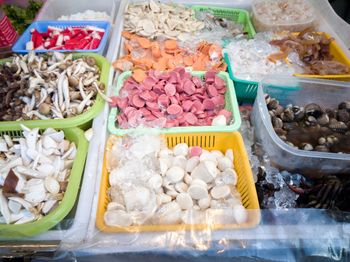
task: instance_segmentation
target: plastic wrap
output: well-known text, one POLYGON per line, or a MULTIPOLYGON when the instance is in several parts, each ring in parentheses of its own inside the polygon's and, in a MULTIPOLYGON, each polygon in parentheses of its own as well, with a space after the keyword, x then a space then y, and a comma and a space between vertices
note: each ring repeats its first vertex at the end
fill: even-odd
MULTIPOLYGON (((299 261, 303 259, 318 261, 322 259, 349 260, 350 230, 348 217, 349 213, 339 213, 336 221, 329 212, 316 209, 263 209, 259 211, 261 218, 259 225, 249 229, 222 229, 216 230, 210 227, 204 230, 185 229, 174 231, 119 233, 103 233, 97 229, 96 224, 97 207, 99 196, 106 136, 106 118, 108 110, 94 124, 94 135, 91 141, 84 177, 76 212, 65 218, 62 223, 58 225, 56 229, 30 239, 16 239, 20 241, 26 240, 30 241, 41 240, 38 244, 49 243, 48 236, 61 240, 54 248, 46 248, 52 251, 57 250, 50 258, 42 254, 37 254, 36 261, 74 261, 78 259, 84 261, 94 261, 98 259, 110 259, 124 261, 162 261, 181 260, 190 261, 194 260, 211 261, 218 258, 222 261, 232 261, 232 257, 238 257, 245 260, 299 261), (66 225, 74 221, 72 230, 61 230, 66 225), (342 220, 348 222, 338 222, 342 220)), ((322 31, 326 31, 332 34, 343 46, 347 46, 349 42, 339 40, 349 35, 339 27, 332 28, 329 23, 334 17, 329 15, 321 18, 322 31), (333 34, 336 29, 338 34, 333 34)), ((209 3, 213 5, 240 7, 247 8, 251 4, 244 1, 209 3)), ((316 9, 322 10, 322 14, 327 13, 329 9, 327 1, 317 1, 316 9)), ((243 122, 241 132, 244 137, 251 136, 249 124, 243 122)), ((251 155, 252 170, 255 174, 258 170, 256 159, 251 155)), ((246 149, 249 156, 251 149, 252 141, 245 139, 246 149)), ((3 245, 7 242, 2 242, 0 253, 5 254, 15 246, 6 249, 3 245)), ((209 4, 202 1, 194 1, 200 4, 209 4)), ((126 0, 120 5, 125 7, 126 0)), ((204 219, 204 223, 211 221, 204 219)), ((41 250, 37 245, 36 250, 41 250)))

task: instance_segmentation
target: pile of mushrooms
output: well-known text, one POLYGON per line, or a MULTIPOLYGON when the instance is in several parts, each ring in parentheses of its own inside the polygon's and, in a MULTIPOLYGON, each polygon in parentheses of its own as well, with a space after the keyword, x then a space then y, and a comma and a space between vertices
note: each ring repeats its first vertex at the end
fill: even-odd
POLYGON ((64 139, 64 135, 63 131, 57 131, 51 128, 46 129, 41 135, 38 128, 30 129, 22 125, 23 133, 23 137, 17 138, 12 138, 8 135, 4 135, 0 136, 0 213, 1 211, 0 223, 13 224, 21 224, 37 220, 46 215, 58 206, 64 195, 68 182, 73 163, 77 150, 74 143, 64 139))
POLYGON ((73 60, 72 54, 66 55, 56 52, 54 53, 36 55, 35 53, 30 53, 23 56, 19 55, 14 56, 11 62, 7 62, 0 66, 0 121, 28 120, 39 119, 61 119, 78 115, 88 110, 94 103, 98 92, 102 97, 107 99, 101 91, 105 88, 103 84, 98 82, 100 75, 100 71, 94 58, 88 56, 73 60))

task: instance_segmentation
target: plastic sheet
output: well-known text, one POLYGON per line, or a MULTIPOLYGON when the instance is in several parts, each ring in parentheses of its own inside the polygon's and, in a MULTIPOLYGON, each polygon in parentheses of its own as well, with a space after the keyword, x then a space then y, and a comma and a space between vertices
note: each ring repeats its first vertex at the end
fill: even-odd
MULTIPOLYGON (((250 229, 220 230, 186 230, 158 232, 113 233, 109 234, 100 232, 96 227, 96 211, 101 178, 102 163, 105 144, 105 135, 106 121, 107 110, 94 126, 95 134, 102 134, 93 138, 95 142, 91 145, 87 163, 77 211, 65 219, 57 228, 46 233, 51 235, 53 239, 64 240, 59 243, 58 250, 52 258, 38 255, 36 261, 74 261, 78 259, 82 261, 94 261, 98 259, 111 259, 123 261, 176 261, 192 261, 196 260, 207 261, 220 258, 220 261, 232 261, 232 257, 238 257, 245 261, 250 260, 299 261, 305 259, 317 261, 321 259, 328 260, 349 260, 350 232, 349 222, 336 222, 326 211, 314 209, 304 209, 260 210, 261 222, 257 227, 250 229), (74 221, 74 230, 60 230, 66 225, 74 221)), ((335 29, 329 25, 332 15, 322 17, 322 30, 333 34, 335 29)), ((323 10, 322 14, 327 13, 329 9, 327 1, 317 0, 317 10, 323 10)), ((341 27, 337 27, 335 37, 341 39, 348 35, 346 30, 341 31, 341 27)), ((29 240, 45 240, 40 243, 49 242, 44 234, 30 239, 18 239, 18 241, 29 240)), ((346 47, 350 42, 339 42, 346 47)), ((0 253, 4 254, 5 250, 0 247, 0 253)), ((257 171, 256 166, 252 166, 253 172, 257 171)), ((224 5, 223 3, 212 3, 210 4, 224 5)), ((342 217, 350 215, 343 212, 342 217)), ((246 1, 237 1, 238 5, 246 1)), ((251 141, 245 141, 247 145, 251 141)), ((241 125, 247 127, 246 123, 241 125)))

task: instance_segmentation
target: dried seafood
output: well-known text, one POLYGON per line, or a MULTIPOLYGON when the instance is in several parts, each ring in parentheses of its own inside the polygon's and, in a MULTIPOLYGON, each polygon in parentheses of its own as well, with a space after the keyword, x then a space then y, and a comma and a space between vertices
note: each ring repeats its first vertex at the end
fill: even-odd
POLYGON ((350 72, 350 68, 346 65, 338 61, 334 61, 332 56, 330 53, 330 43, 335 40, 329 38, 323 33, 310 32, 306 30, 296 35, 294 34, 290 34, 285 38, 277 40, 272 40, 269 44, 280 47, 281 53, 270 54, 269 59, 273 61, 284 59, 292 52, 296 52, 298 55, 302 63, 304 63, 303 68, 305 74, 323 75, 332 75, 347 74, 350 72))
POLYGON ((75 144, 65 140, 63 131, 57 131, 51 128, 46 129, 41 135, 38 128, 31 130, 24 126, 22 126, 24 138, 12 138, 7 135, 0 136, 0 212, 2 216, 0 218, 0 223, 15 224, 22 224, 37 220, 46 215, 58 206, 64 195, 69 178, 71 169, 77 150, 75 144))
POLYGON ((98 93, 103 97, 104 84, 98 82, 100 75, 100 71, 93 57, 85 57, 73 60, 71 53, 65 56, 61 53, 52 53, 44 55, 35 55, 33 52, 23 56, 15 56, 11 62, 7 62, 0 67, 0 121, 26 120, 41 119, 61 119, 78 115, 88 110, 93 104, 98 93))
POLYGON ((137 3, 129 4, 126 10, 125 15, 124 30, 152 39, 160 36, 171 39, 176 39, 181 33, 198 31, 204 28, 204 23, 195 19, 194 12, 191 8, 178 4, 171 4, 161 3, 150 0, 149 3, 137 3))
POLYGON ((340 153, 350 153, 350 101, 345 101, 339 104, 337 109, 325 108, 315 103, 310 103, 304 106, 292 105, 291 104, 284 107, 280 105, 279 101, 266 94, 265 98, 271 119, 272 124, 277 135, 288 144, 303 150, 314 151, 340 153))
POLYGON ((108 141, 113 145, 107 155, 107 164, 109 173, 110 193, 111 201, 108 205, 104 218, 107 225, 116 226, 125 226, 147 224, 205 223, 205 219, 211 216, 219 215, 217 211, 232 211, 228 223, 245 223, 248 214, 242 204, 240 194, 236 188, 238 178, 233 165, 233 153, 231 149, 227 150, 225 156, 222 152, 215 150, 210 152, 199 147, 189 147, 184 143, 178 144, 172 149, 166 148, 159 136, 155 135, 142 136, 134 137, 125 136, 121 139, 114 136, 108 141))

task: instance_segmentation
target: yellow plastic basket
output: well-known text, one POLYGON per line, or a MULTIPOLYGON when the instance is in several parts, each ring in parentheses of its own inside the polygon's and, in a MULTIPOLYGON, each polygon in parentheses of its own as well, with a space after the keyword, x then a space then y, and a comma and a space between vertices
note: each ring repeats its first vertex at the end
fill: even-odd
POLYGON ((208 230, 231 229, 252 228, 259 224, 260 220, 260 210, 256 191, 248 158, 242 138, 239 132, 227 132, 221 133, 213 133, 197 134, 193 133, 181 134, 163 134, 168 147, 171 148, 178 144, 184 142, 191 146, 200 146, 205 149, 210 150, 216 150, 225 151, 231 148, 234 153, 234 163, 238 178, 237 189, 241 196, 244 207, 248 209, 248 221, 242 224, 185 224, 163 225, 144 225, 124 227, 107 226, 104 221, 104 214, 110 199, 108 194, 109 186, 109 176, 106 163, 106 155, 111 148, 111 139, 108 140, 106 147, 99 196, 98 208, 97 211, 96 224, 99 230, 110 233, 133 232, 162 231, 195 230, 208 230))
MULTIPOLYGON (((330 44, 330 54, 332 55, 334 60, 342 63, 350 67, 350 61, 349 59, 335 40, 333 40, 330 44)), ((340 75, 320 75, 300 74, 294 74, 294 76, 298 77, 311 78, 326 79, 342 81, 350 81, 350 74, 340 75)), ((324 34, 328 39, 332 37, 327 33, 320 33, 324 34)), ((294 33, 297 34, 299 33, 294 33)))

